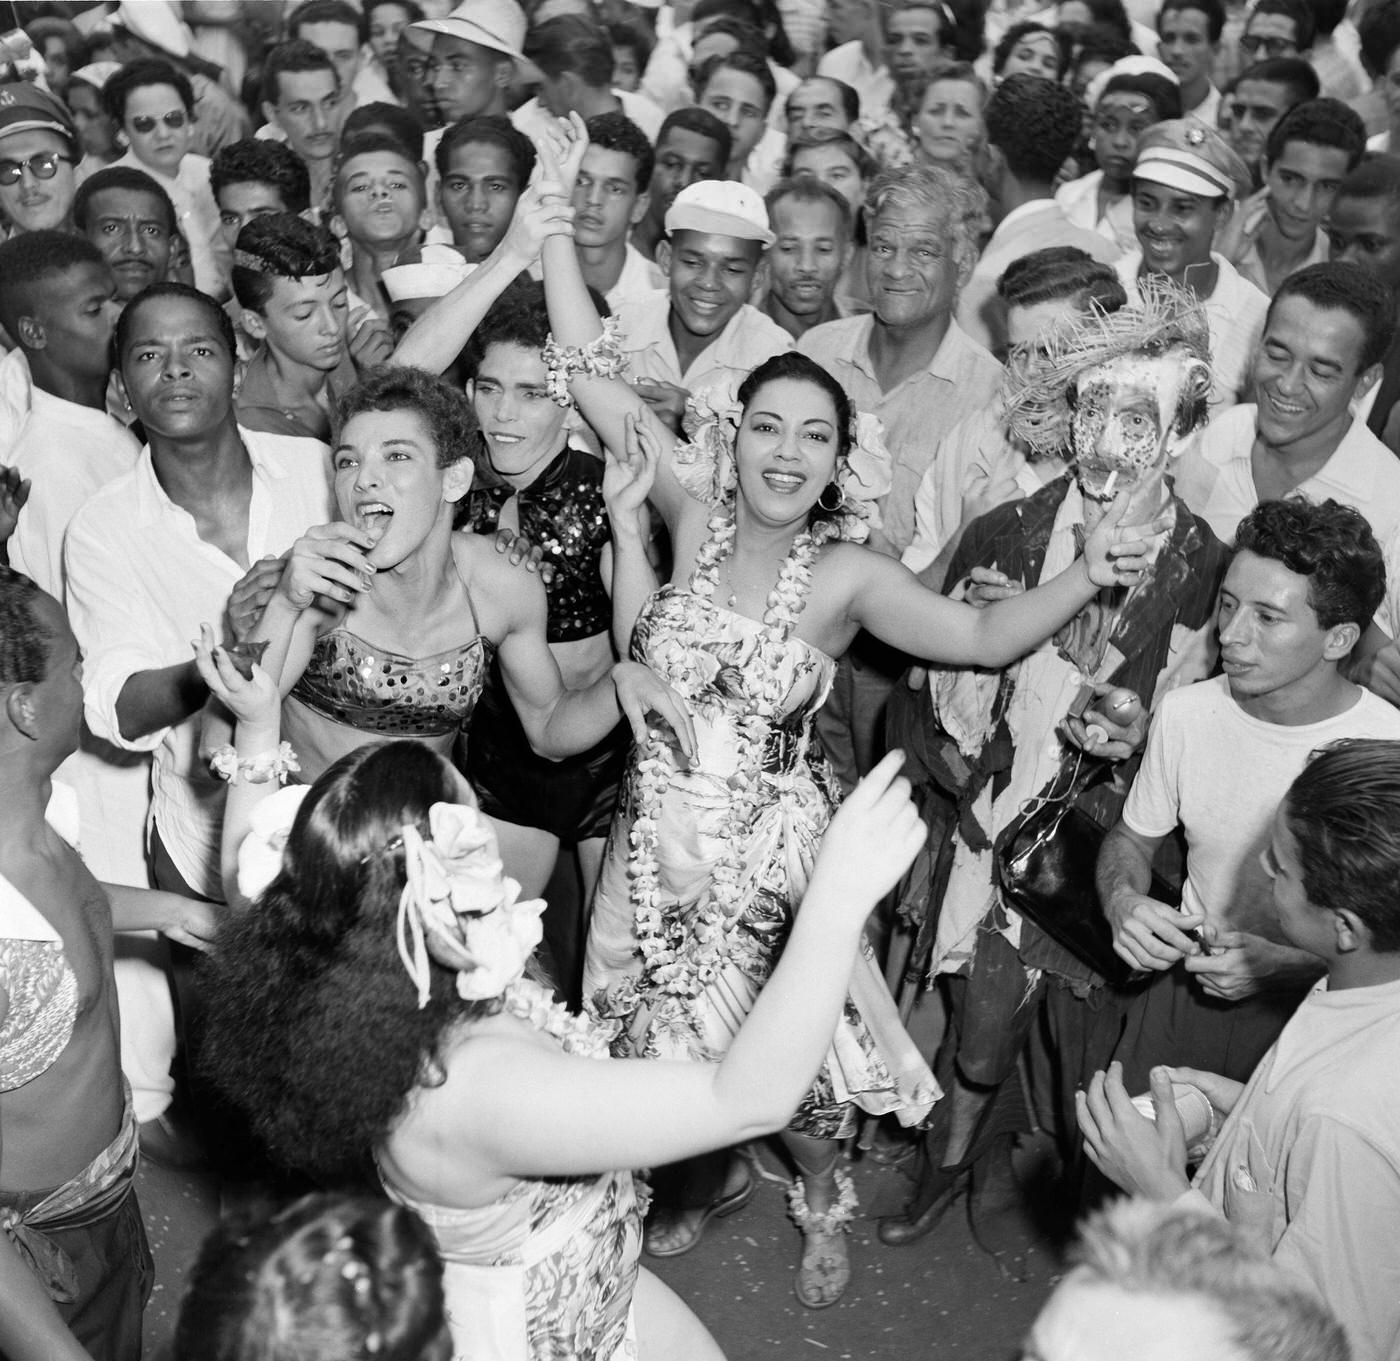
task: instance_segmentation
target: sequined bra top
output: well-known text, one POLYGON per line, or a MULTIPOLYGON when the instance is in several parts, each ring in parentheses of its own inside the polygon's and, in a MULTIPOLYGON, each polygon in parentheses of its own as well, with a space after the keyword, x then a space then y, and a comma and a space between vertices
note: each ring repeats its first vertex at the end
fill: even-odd
POLYGON ((547 584, 547 642, 571 642, 607 632, 611 625, 611 603, 602 579, 598 561, 611 535, 602 490, 603 462, 587 451, 567 447, 532 485, 518 490, 507 484, 473 485, 458 514, 455 526, 488 535, 496 532, 504 505, 515 496, 521 534, 543 550, 544 559, 555 566, 554 580, 547 584))
POLYGON ((318 637, 306 668, 289 695, 326 719, 367 732, 409 737, 436 737, 454 734, 469 722, 490 668, 494 645, 478 631, 469 643, 426 657, 414 658, 376 647, 341 625, 318 637))

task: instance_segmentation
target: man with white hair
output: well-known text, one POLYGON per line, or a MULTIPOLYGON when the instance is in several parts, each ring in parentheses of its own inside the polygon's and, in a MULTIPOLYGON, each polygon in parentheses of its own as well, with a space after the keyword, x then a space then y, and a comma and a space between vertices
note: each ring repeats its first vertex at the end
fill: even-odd
MULTIPOLYGON (((872 185, 866 203, 869 244, 868 283, 874 312, 823 324, 804 334, 797 348, 826 367, 846 389, 855 408, 879 417, 893 461, 891 490, 881 501, 883 546, 897 557, 912 541, 915 525, 914 497, 925 471, 934 462, 941 438, 962 419, 993 401, 1001 380, 1001 365, 957 325, 953 311, 977 261, 977 235, 984 213, 984 196, 951 172, 935 167, 913 167, 881 175, 872 185)), ((885 701, 902 664, 886 658, 883 649, 861 638, 843 660, 818 726, 841 781, 849 788, 878 760, 885 701)))

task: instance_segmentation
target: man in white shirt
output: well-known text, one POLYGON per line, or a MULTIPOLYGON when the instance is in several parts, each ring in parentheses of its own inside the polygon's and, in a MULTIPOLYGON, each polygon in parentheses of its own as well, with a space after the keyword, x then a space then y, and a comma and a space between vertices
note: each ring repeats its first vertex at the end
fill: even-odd
POLYGON ((1157 55, 1179 81, 1183 114, 1196 117, 1211 127, 1217 126, 1221 94, 1210 79, 1225 22, 1225 14, 1221 0, 1165 0, 1156 18, 1158 39, 1157 55))
POLYGON ((309 43, 284 43, 272 49, 264 61, 261 93, 263 114, 270 129, 284 132, 286 141, 306 165, 310 179, 310 196, 313 209, 323 211, 328 208, 342 123, 350 105, 343 99, 337 69, 323 50, 309 43))
POLYGON ((1360 161, 1366 149, 1365 127, 1357 113, 1333 98, 1304 101, 1284 115, 1269 134, 1264 159, 1264 188, 1240 206, 1240 243, 1225 252, 1243 276, 1271 297, 1287 276, 1308 265, 1325 262, 1329 257, 1329 239, 1323 227, 1343 182, 1360 161))
POLYGON ((1159 274, 1194 292, 1204 305, 1210 330, 1214 383, 1211 395, 1212 416, 1237 402, 1268 306, 1267 296, 1243 278, 1223 256, 1213 251, 1214 236, 1252 188, 1247 167, 1219 134, 1194 118, 1159 123, 1145 133, 1139 145, 1132 181, 1134 225, 1140 249, 1116 262, 1131 304, 1137 294, 1137 280, 1141 275, 1159 274))
POLYGON ((526 39, 525 54, 541 74, 540 93, 513 112, 512 121, 528 135, 536 135, 542 121, 576 112, 586 120, 603 113, 623 113, 651 140, 657 137, 665 115, 662 109, 643 95, 612 87, 614 57, 611 39, 604 28, 579 15, 560 15, 534 27, 526 39))
POLYGON ((1157 705, 1144 756, 1119 822, 1104 841, 1097 868, 1099 894, 1120 957, 1156 978, 1132 1002, 1115 1056, 1132 1091, 1145 1090, 1151 1067, 1168 1061, 1245 1080, 1321 971, 1315 956, 1298 950, 1280 929, 1260 859, 1281 799, 1314 750, 1341 737, 1400 737, 1400 712, 1344 677, 1342 669, 1384 595, 1385 576, 1380 547, 1361 513, 1331 500, 1317 505, 1298 499, 1262 501, 1238 528, 1234 556, 1221 587, 1218 625, 1223 675, 1170 693, 1157 705), (1180 910, 1150 897, 1151 865, 1158 849, 1180 827, 1186 840, 1186 875, 1180 910))
POLYGON ((761 309, 797 340, 809 331, 843 315, 835 295, 854 252, 852 212, 846 199, 838 190, 810 175, 781 181, 767 196, 768 214, 777 241, 769 255, 769 287, 761 309))
POLYGON ((984 115, 989 145, 1001 153, 996 159, 999 172, 997 200, 1003 214, 960 296, 956 316, 959 325, 972 339, 996 355, 1004 354, 1007 342, 1005 305, 997 291, 997 282, 1012 263, 1035 250, 1056 246, 1074 246, 1106 264, 1116 260, 1122 252, 1100 233, 1074 225, 1054 197, 1054 178, 1080 138, 1082 117, 1079 102, 1067 87, 1036 75, 1018 74, 1004 79, 990 99, 984 115))
POLYGON ((1331 263, 1311 266, 1287 278, 1274 299, 1251 367, 1254 403, 1237 406, 1214 419, 1181 456, 1177 492, 1229 543, 1239 522, 1260 501, 1300 495, 1314 501, 1332 498, 1361 511, 1382 543, 1400 526, 1400 462, 1352 413, 1352 404, 1379 380, 1381 360, 1395 332, 1393 305, 1385 286, 1355 265, 1331 263))
MULTIPOLYGON (((976 259, 977 216, 970 191, 958 177, 938 167, 913 167, 881 175, 870 189, 867 204, 871 314, 830 322, 805 333, 797 348, 827 368, 845 388, 855 408, 879 417, 892 458, 892 488, 880 502, 883 524, 875 539, 891 555, 900 555, 914 536, 914 497, 921 480, 937 456, 940 441, 961 419, 994 401, 1002 375, 1001 365, 959 327, 953 316, 959 292, 971 275, 976 259)), ((860 639, 842 661, 833 691, 818 720, 823 742, 848 788, 879 759, 885 702, 904 661, 876 644, 860 639)))
POLYGON ((199 758, 200 713, 207 695, 188 649, 201 624, 220 622, 230 590, 257 559, 282 553, 309 527, 333 516, 325 447, 318 442, 240 431, 233 405, 234 338, 227 315, 206 296, 178 284, 157 285, 128 306, 117 328, 116 349, 123 388, 149 439, 134 470, 101 489, 73 517, 65 549, 70 610, 85 656, 85 713, 93 732, 125 749, 155 751, 152 858, 158 886, 215 900, 221 897, 218 850, 223 788, 199 758))
POLYGON ((1151 1077, 1155 1122, 1134 1111, 1121 1075, 1113 1070, 1095 1077, 1079 1100, 1079 1119, 1090 1157, 1114 1182, 1129 1192, 1222 1216, 1293 1279, 1311 1286, 1344 1323, 1354 1361, 1391 1361, 1400 1351, 1400 1269, 1394 1249, 1395 1224, 1400 1213, 1400 1107, 1393 1071, 1400 1038, 1400 932, 1395 885, 1400 873, 1400 744, 1393 739, 1344 741, 1317 752, 1293 780, 1273 821, 1264 858, 1278 931, 1327 973, 1326 981, 1311 992, 1246 1083, 1192 1067, 1158 1068, 1151 1077), (1193 1182, 1187 1179, 1187 1141, 1172 1099, 1173 1083, 1189 1084, 1205 1095, 1220 1128, 1193 1182))
POLYGON ((665 218, 667 238, 658 248, 657 262, 667 276, 668 289, 630 300, 618 312, 622 346, 630 360, 632 376, 640 394, 667 423, 677 428, 688 396, 703 389, 724 387, 731 397, 746 375, 762 361, 793 347, 789 334, 747 302, 759 267, 774 238, 763 201, 754 190, 731 181, 704 180, 679 192, 665 218))
POLYGON ((630 243, 630 232, 646 213, 655 158, 651 143, 638 127, 622 113, 605 113, 587 119, 588 147, 583 156, 573 196, 575 215, 573 237, 585 283, 604 295, 614 313, 628 299, 663 288, 666 279, 661 270, 630 243))

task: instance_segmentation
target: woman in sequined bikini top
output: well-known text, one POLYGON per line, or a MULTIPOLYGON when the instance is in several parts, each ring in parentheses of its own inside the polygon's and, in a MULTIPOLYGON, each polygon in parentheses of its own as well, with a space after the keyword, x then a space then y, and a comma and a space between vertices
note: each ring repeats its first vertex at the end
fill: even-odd
POLYGON ((682 729, 689 722, 670 690, 642 665, 624 663, 586 687, 567 688, 546 641, 544 592, 537 577, 515 567, 484 536, 452 532, 453 512, 471 483, 478 424, 465 396, 412 368, 395 368, 370 375, 342 399, 333 467, 340 521, 312 529, 297 545, 253 638, 269 643, 263 665, 280 681, 286 734, 298 752, 303 779, 313 780, 334 761, 376 737, 412 736, 445 755, 470 719, 493 653, 498 656, 505 687, 535 751, 554 760, 589 748, 605 737, 625 711, 637 726, 652 709, 682 729))

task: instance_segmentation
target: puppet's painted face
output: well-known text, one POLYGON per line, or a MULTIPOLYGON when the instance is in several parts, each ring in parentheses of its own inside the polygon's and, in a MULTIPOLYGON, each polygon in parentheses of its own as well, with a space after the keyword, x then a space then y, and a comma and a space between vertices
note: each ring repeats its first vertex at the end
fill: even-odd
POLYGON ((1193 367, 1199 362, 1177 350, 1160 356, 1126 355, 1088 370, 1078 381, 1070 434, 1079 484, 1086 497, 1106 502, 1123 490, 1142 491, 1146 483, 1160 480, 1170 446, 1175 444, 1173 425, 1185 385, 1192 380, 1193 367))

